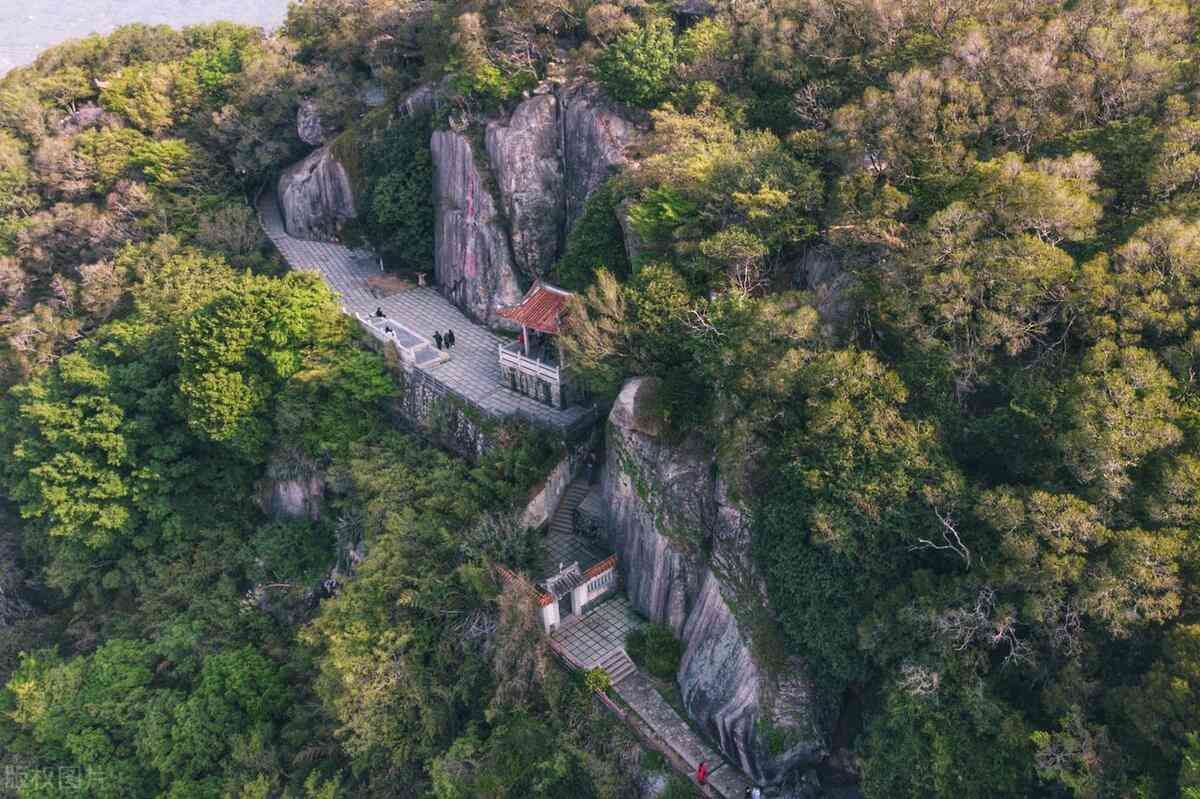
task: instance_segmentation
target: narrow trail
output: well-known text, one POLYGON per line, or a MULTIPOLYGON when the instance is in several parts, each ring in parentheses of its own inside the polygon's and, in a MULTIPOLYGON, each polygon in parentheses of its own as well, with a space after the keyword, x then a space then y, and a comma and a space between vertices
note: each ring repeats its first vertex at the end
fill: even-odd
POLYGON ((637 618, 623 594, 603 602, 593 610, 564 624, 552 634, 551 647, 570 668, 583 671, 595 667, 603 668, 609 675, 612 691, 629 709, 622 709, 605 696, 604 701, 651 746, 666 755, 679 775, 693 779, 701 760, 710 768, 706 795, 731 799, 742 799, 750 783, 743 773, 707 743, 665 699, 649 677, 636 667, 622 647, 627 630, 645 623, 637 618))

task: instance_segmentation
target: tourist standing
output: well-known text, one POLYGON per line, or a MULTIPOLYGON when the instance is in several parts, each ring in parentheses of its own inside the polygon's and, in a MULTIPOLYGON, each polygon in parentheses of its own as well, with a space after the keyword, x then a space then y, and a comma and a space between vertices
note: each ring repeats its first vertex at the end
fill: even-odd
POLYGON ((435 331, 434 336, 435 345, 438 350, 442 350, 443 346, 443 338, 440 331, 435 331))
POLYGON ((456 340, 455 335, 452 329, 448 329, 445 338, 446 348, 449 349, 455 346, 456 340))

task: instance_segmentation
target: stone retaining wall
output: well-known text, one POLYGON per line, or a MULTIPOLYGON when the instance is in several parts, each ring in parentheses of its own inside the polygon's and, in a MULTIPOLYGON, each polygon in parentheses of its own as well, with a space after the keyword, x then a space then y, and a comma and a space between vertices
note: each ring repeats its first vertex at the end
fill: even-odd
POLYGON ((567 453, 540 484, 533 489, 521 518, 521 525, 531 528, 539 528, 548 523, 553 516, 567 488, 578 473, 586 458, 590 442, 586 439, 581 442, 576 442, 568 448, 567 453))
POLYGON ((392 406, 394 421, 401 426, 412 429, 442 446, 473 461, 477 460, 495 444, 488 432, 487 417, 463 398, 412 364, 401 354, 394 341, 380 338, 364 330, 363 341, 370 347, 384 356, 389 368, 397 380, 398 392, 392 406))

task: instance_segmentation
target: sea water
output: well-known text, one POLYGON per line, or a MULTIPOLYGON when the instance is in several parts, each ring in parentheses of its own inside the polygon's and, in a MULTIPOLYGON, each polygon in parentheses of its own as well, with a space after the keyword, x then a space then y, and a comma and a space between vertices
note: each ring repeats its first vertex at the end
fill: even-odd
POLYGON ((0 0, 0 75, 13 67, 33 61, 42 50, 60 42, 94 33, 108 33, 118 26, 131 23, 166 24, 175 27, 220 20, 225 20, 271 28, 278 26, 284 18, 289 0, 0 0))

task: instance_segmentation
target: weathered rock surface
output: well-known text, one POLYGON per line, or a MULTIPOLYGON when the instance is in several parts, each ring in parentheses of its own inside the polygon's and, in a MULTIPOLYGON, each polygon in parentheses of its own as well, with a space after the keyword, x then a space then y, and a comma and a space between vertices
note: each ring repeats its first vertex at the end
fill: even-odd
POLYGON ((359 98, 363 104, 370 108, 375 108, 384 104, 387 99, 387 91, 379 81, 371 80, 365 83, 359 93, 359 98))
POLYGON ((631 603, 651 620, 668 624, 686 645, 677 678, 687 712, 753 780, 760 783, 777 783, 795 766, 820 760, 825 755, 825 735, 818 724, 812 684, 801 661, 793 661, 776 676, 757 661, 744 628, 731 609, 731 599, 744 611, 765 611, 765 595, 748 554, 750 550, 749 529, 712 466, 712 456, 696 437, 674 445, 663 440, 654 419, 655 380, 640 379, 627 382, 610 415, 607 436, 608 452, 602 484, 609 511, 609 527, 631 603), (769 745, 765 731, 770 727, 786 744, 782 751, 769 745))
POLYGON ((285 170, 278 182, 277 195, 288 234, 298 238, 325 241, 335 240, 342 224, 356 215, 353 193, 348 174, 326 145, 316 150, 305 159, 285 170))
POLYGON ((405 116, 413 116, 419 114, 433 112, 437 102, 437 88, 431 84, 422 84, 408 93, 397 105, 398 112, 405 116))
POLYGON ((564 190, 567 230, 574 224, 582 213, 586 199, 597 188, 626 160, 626 149, 637 133, 634 123, 624 117, 596 85, 589 82, 576 82, 563 88, 560 93, 562 140, 565 185, 564 190))
POLYGON ((460 308, 482 323, 495 323, 497 309, 520 302, 522 292, 510 256, 507 236, 499 222, 493 197, 485 186, 476 165, 470 142, 464 135, 450 131, 435 131, 431 138, 431 150, 434 168, 435 240, 435 275, 443 294, 460 308))
POLYGON ((626 382, 612 407, 609 420, 612 425, 652 437, 660 435, 664 430, 661 416, 654 411, 661 385, 661 380, 654 378, 635 378, 626 382))
POLYGON ((68 133, 74 133, 87 128, 120 124, 120 119, 115 115, 92 103, 85 103, 63 119, 60 126, 68 133))
POLYGON ((819 315, 826 334, 836 337, 846 330, 854 311, 853 295, 856 281, 835 249, 826 245, 809 248, 800 262, 795 278, 799 288, 803 288, 811 292, 813 304, 819 315))
POLYGON ((710 15, 715 11, 715 7, 711 0, 678 0, 673 4, 673 9, 676 14, 687 17, 698 17, 710 15))
POLYGON ((507 123, 493 122, 487 126, 485 141, 501 200, 510 224, 512 251, 517 267, 527 275, 542 275, 552 266, 560 251, 564 228, 563 172, 559 149, 558 100, 553 94, 541 94, 522 102, 516 109, 507 123))
MULTIPOLYGON (((446 296, 480 321, 495 322, 494 308, 519 301, 518 274, 528 282, 545 274, 559 257, 571 225, 578 219, 588 196, 625 161, 625 149, 638 130, 592 83, 580 81, 563 86, 542 85, 536 94, 520 103, 508 119, 489 122, 485 132, 485 147, 496 194, 494 198, 476 168, 469 139, 453 131, 436 131, 432 144, 435 167, 436 233, 436 273, 446 296), (502 209, 507 220, 500 220, 496 209, 502 209)), ((411 96, 411 103, 433 103, 437 90, 423 89, 411 96)))
POLYGON ((297 114, 297 135, 305 143, 314 146, 325 144, 327 134, 322 122, 320 114, 315 102, 310 99, 306 99, 301 102, 297 114))
POLYGON ((325 488, 324 476, 314 463, 305 458, 291 457, 281 453, 273 456, 267 467, 266 477, 262 482, 259 502, 264 512, 277 519, 307 519, 319 521, 325 488))
POLYGON ((635 782, 639 799, 656 799, 667 791, 668 784, 668 775, 664 773, 650 773, 640 772, 635 782))

